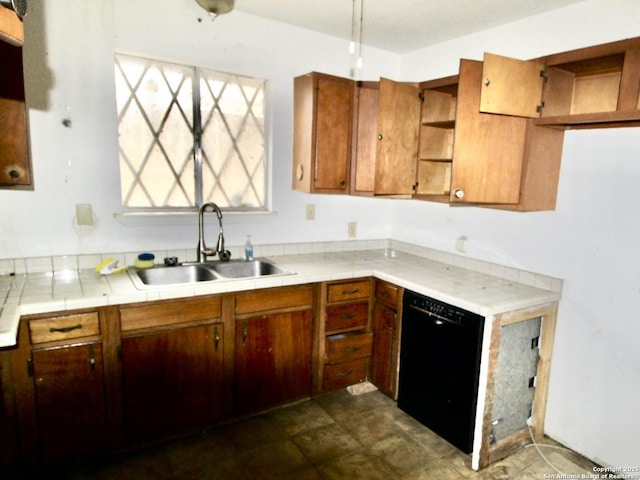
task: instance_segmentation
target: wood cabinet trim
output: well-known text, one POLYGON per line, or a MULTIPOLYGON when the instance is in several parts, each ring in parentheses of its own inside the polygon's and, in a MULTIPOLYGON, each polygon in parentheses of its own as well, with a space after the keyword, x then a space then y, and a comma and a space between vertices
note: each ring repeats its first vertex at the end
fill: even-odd
POLYGON ((284 310, 288 311, 300 309, 308 309, 313 307, 314 298, 313 291, 313 286, 306 286, 286 287, 277 287, 265 290, 257 290, 239 294, 235 298, 235 312, 236 316, 264 312, 272 312, 280 310, 284 310))
POLYGON ((217 319, 221 317, 221 297, 193 297, 193 298, 170 301, 163 301, 151 304, 120 307, 120 316, 121 331, 125 332, 178 325, 197 321, 217 319))
POLYGON ((520 446, 529 441, 529 433, 526 429, 522 432, 518 432, 494 444, 490 443, 493 415, 493 396, 495 392, 497 371, 502 327, 537 317, 542 317, 542 324, 539 347, 539 356, 536 377, 536 385, 531 430, 536 441, 540 441, 543 437, 551 362, 557 317, 558 303, 552 303, 503 313, 493 317, 491 335, 489 342, 488 376, 486 384, 486 392, 483 416, 483 423, 481 447, 479 453, 479 468, 482 468, 506 456, 520 446))

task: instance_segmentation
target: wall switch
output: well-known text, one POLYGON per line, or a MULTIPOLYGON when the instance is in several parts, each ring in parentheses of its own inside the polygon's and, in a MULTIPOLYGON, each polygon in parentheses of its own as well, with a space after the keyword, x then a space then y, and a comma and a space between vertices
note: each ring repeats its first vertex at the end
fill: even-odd
POLYGON ((306 220, 314 220, 315 218, 315 205, 313 204, 307 204, 306 207, 306 220))
POLYGON ((357 233, 357 223, 355 222, 349 222, 348 225, 348 237, 352 238, 356 237, 357 233))
POLYGON ((93 217, 92 208, 91 204, 76 204, 76 221, 78 225, 92 226, 94 223, 93 217))

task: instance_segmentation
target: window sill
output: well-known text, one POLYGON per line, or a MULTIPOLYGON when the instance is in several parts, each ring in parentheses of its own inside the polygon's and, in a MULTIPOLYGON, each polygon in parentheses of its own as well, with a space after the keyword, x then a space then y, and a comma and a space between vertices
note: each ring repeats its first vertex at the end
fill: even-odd
MULTIPOLYGON (((122 211, 113 213, 114 218, 121 224, 129 226, 155 226, 178 225, 192 225, 197 223, 198 211, 192 211, 165 212, 157 211, 153 212, 137 211, 122 211)), ((266 223, 272 217, 279 214, 274 211, 265 211, 260 212, 254 211, 249 211, 245 212, 239 211, 223 211, 223 220, 225 224, 254 223, 266 223)), ((207 212, 207 216, 212 215, 207 212)))

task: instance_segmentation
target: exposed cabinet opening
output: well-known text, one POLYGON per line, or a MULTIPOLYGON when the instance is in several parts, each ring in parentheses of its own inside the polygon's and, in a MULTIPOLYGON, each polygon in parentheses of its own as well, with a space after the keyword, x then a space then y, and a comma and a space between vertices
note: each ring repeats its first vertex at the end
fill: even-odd
POLYGON ((541 110, 541 117, 546 117, 560 115, 572 115, 602 112, 613 112, 617 109, 621 78, 625 55, 622 53, 594 59, 589 59, 555 66, 548 69, 547 75, 548 79, 544 89, 544 106, 541 110))
POLYGON ((448 201, 450 192, 457 97, 458 88, 456 84, 446 85, 422 90, 423 105, 422 103, 419 157, 418 166, 416 195, 436 196, 431 200, 448 201))
POLYGON ((636 38, 552 55, 543 58, 525 61, 489 54, 484 55, 482 93, 480 110, 484 112, 536 118, 536 125, 566 128, 591 128, 635 126, 640 124, 640 39, 636 38))

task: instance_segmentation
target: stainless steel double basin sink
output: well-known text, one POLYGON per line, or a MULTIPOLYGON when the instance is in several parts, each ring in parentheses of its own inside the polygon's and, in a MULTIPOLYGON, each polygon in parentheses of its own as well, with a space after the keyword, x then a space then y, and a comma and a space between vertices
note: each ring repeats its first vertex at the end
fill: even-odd
POLYGON ((258 278, 269 276, 294 274, 295 272, 282 268, 267 260, 256 259, 251 261, 237 260, 204 262, 200 263, 185 263, 173 266, 158 265, 151 268, 141 269, 134 267, 128 267, 128 273, 137 289, 145 289, 166 286, 177 286, 222 280, 258 278))

